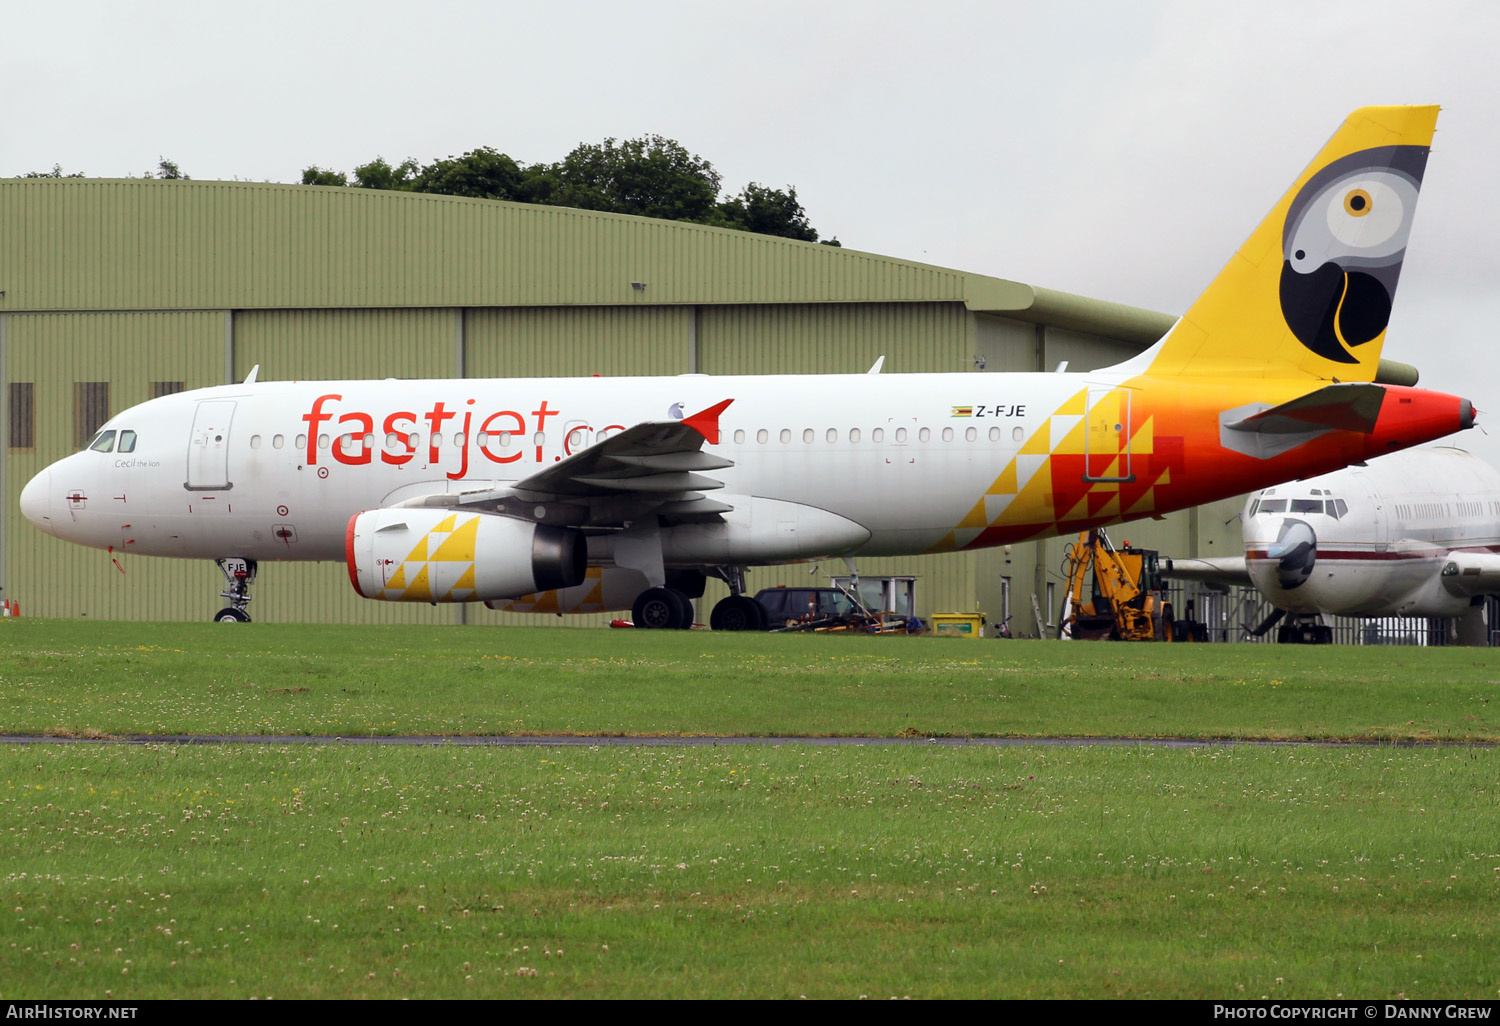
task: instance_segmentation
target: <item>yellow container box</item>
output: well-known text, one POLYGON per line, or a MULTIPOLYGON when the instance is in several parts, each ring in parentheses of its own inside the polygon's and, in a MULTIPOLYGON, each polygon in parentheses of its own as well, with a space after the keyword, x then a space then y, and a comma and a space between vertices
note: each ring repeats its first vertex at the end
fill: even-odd
POLYGON ((929 623, 933 633, 943 636, 974 638, 983 637, 984 616, 979 613, 942 613, 929 616, 929 623))

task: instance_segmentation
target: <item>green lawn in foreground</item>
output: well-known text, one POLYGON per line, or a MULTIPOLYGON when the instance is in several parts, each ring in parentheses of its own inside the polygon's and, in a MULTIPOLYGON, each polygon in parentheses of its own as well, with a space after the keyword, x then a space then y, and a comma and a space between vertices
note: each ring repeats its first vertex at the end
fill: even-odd
POLYGON ((907 638, 499 628, 90 623, 4 619, 0 624, 0 730, 10 733, 113 734, 205 732, 319 734, 650 734, 1050 736, 1131 736, 1500 740, 1500 655, 1491 650, 1237 645, 1141 645, 907 638))
POLYGON ((1500 752, 1492 749, 1120 748, 773 747, 552 749, 52 745, 0 748, 0 997, 800 997, 1496 997, 1500 990, 1496 913, 1500 891, 1500 752))
MULTIPOLYGON (((228 746, 0 745, 0 998, 587 996, 890 996, 1495 997, 1499 994, 1500 748, 1088 748, 780 747, 496 749, 431 746, 405 749, 257 744, 228 746)), ((104 624, 0 620, 0 728, 13 733, 447 733, 1095 735, 1495 739, 1496 655, 1484 650, 1149 646, 553 630, 104 624)))

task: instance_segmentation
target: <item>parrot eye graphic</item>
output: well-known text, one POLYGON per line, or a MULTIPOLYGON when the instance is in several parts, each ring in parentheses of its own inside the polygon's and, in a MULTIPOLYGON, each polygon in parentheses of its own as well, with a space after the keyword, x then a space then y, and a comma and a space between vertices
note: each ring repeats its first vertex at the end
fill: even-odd
POLYGON ((1363 189, 1354 189, 1344 198, 1344 210, 1352 217, 1362 217, 1370 212, 1372 200, 1369 193, 1363 189))

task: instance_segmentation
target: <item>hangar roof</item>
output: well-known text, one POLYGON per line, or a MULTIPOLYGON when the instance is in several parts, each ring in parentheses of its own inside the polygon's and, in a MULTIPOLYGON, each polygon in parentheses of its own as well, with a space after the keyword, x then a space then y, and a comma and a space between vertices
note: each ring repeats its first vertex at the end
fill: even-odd
POLYGON ((693 224, 566 208, 358 188, 152 179, 10 179, 0 183, 0 312, 94 310, 586 306, 899 302, 963 302, 969 309, 1150 344, 1173 323, 1168 315, 1011 281, 846 249, 693 224))

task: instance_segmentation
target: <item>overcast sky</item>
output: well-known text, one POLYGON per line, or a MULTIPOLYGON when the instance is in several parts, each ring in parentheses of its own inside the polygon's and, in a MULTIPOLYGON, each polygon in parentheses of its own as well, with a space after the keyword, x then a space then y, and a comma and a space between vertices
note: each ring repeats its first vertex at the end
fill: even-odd
POLYGON ((733 192, 751 180, 796 189, 814 227, 848 246, 1176 313, 1189 305, 1352 108, 1373 103, 1441 103, 1439 124, 1384 355, 1419 365, 1424 385, 1469 396, 1492 423, 1490 438, 1469 431, 1462 443, 1500 464, 1500 378, 1491 361, 1500 309, 1494 183, 1500 151, 1500 3, 1222 3, 1199 0, 1120 3, 802 2, 380 2, 135 3, 114 1, 10 5, 0 84, 13 105, 0 136, 0 177, 53 167, 104 178, 145 174, 165 155, 194 178, 295 182, 309 163, 345 171, 378 155, 424 161, 490 145, 525 163, 556 160, 579 143, 661 133, 714 163, 733 192))

